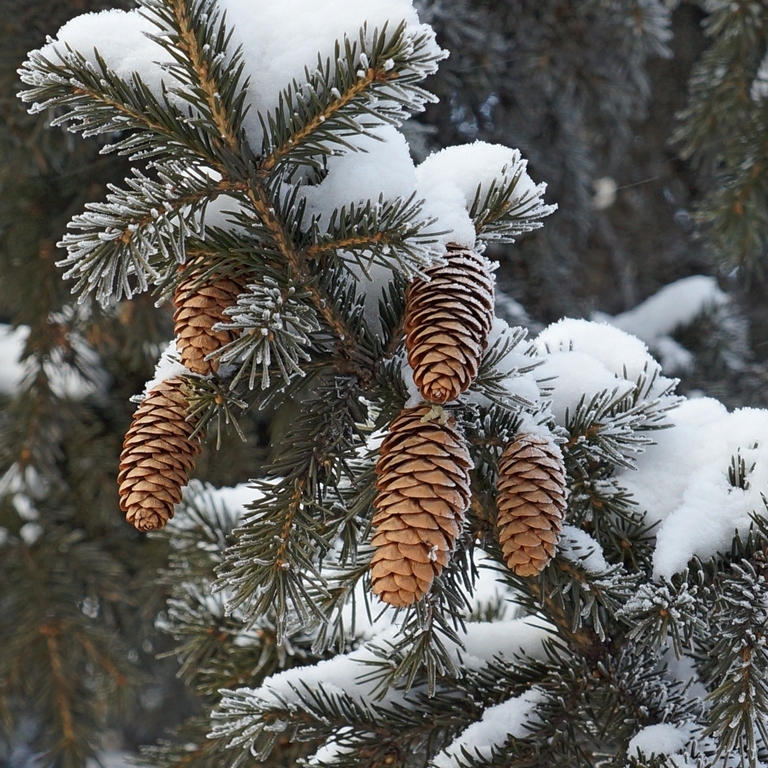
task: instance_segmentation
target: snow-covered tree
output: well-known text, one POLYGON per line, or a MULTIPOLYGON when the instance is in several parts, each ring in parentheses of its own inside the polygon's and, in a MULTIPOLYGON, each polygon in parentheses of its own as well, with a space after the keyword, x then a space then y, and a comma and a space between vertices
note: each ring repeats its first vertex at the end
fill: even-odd
MULTIPOLYGON (((691 363, 672 333, 706 308, 717 315, 726 300, 710 279, 680 284, 624 316, 555 322, 532 337, 494 314, 494 268, 485 251, 544 226, 552 210, 518 149, 482 142, 448 147, 414 164, 402 127, 434 98, 422 85, 446 55, 409 0, 284 0, 256 4, 232 0, 142 0, 139 9, 76 17, 30 57, 20 71, 30 109, 128 159, 129 176, 71 219, 60 263, 80 302, 66 308, 73 325, 120 320, 143 293, 174 306, 174 336, 141 394, 123 445, 118 476, 121 507, 134 527, 167 544, 171 556, 160 580, 171 594, 157 624, 174 639, 183 677, 198 693, 201 709, 144 758, 152 766, 314 765, 319 766, 757 765, 768 760, 764 625, 768 411, 746 409, 730 413, 715 399, 682 399, 643 341, 670 366, 691 363), (268 462, 231 489, 190 481, 205 436, 213 443, 239 433, 265 408, 286 426, 274 434, 268 462)), ((79 765, 89 748, 78 712, 59 707, 63 739, 45 746, 50 764, 79 765)), ((28 514, 43 486, 27 460, 6 473, 19 515, 28 514)), ((4 545, 21 558, 53 545, 40 527, 19 527, 4 545)), ((106 366, 87 339, 72 335, 71 351, 90 363, 92 395, 106 366)), ((114 671, 85 634, 73 643, 110 678, 114 671)), ((46 648, 73 636, 52 620, 40 634, 46 648)), ((53 668, 58 705, 75 698, 53 668)), ((77 607, 88 620, 100 614, 94 599, 77 607)))

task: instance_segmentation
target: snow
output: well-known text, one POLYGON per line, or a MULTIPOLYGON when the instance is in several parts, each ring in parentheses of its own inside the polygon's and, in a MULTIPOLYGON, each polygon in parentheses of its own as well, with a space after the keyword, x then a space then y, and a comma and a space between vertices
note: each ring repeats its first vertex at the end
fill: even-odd
POLYGON ((428 201, 424 212, 439 219, 439 230, 448 229, 448 233, 442 236, 445 243, 454 243, 473 248, 475 239, 475 227, 468 213, 479 190, 480 200, 484 199, 493 183, 503 186, 520 173, 511 201, 543 196, 546 184, 536 185, 525 171, 528 162, 521 158, 519 150, 479 141, 470 144, 449 147, 432 154, 416 168, 420 195, 428 201))
POLYGON ((670 336, 676 329, 690 325, 696 317, 707 311, 727 304, 729 298, 718 286, 715 278, 699 275, 682 279, 668 285, 633 309, 613 317, 600 313, 594 314, 594 319, 606 322, 639 338, 659 355, 664 371, 673 372, 689 368, 692 362, 692 355, 670 336))
MULTIPOLYGON (((400 638, 398 624, 391 622, 395 611, 385 611, 384 625, 369 641, 352 651, 310 666, 297 667, 270 675, 258 689, 240 688, 235 693, 244 699, 247 707, 262 710, 298 703, 302 692, 307 689, 322 691, 330 695, 346 695, 361 703, 367 703, 378 697, 377 682, 368 677, 372 671, 371 664, 381 665, 383 659, 387 658, 389 648, 400 638)), ((466 624, 466 632, 460 636, 466 650, 445 641, 452 650, 455 663, 466 668, 479 669, 499 655, 512 659, 524 654, 537 659, 544 659, 544 643, 554 629, 540 620, 530 617, 496 622, 474 622, 466 624)), ((388 703, 403 703, 405 694, 401 691, 389 688, 384 699, 388 703)), ((240 699, 230 699, 225 695, 222 706, 223 710, 241 708, 240 699)))
POLYGON ((158 96, 161 92, 161 83, 169 79, 161 64, 171 63, 171 57, 160 45, 149 38, 148 34, 159 34, 158 26, 137 11, 106 10, 98 13, 88 13, 75 17, 58 30, 57 36, 40 49, 42 56, 55 64, 61 59, 66 60, 72 56, 68 48, 82 55, 86 60, 95 66, 97 61, 95 49, 110 68, 122 79, 129 79, 133 73, 137 73, 148 87, 158 96))
POLYGON ((500 704, 488 708, 484 711, 481 719, 468 727, 445 749, 434 758, 431 764, 435 768, 457 768, 463 764, 463 752, 488 758, 493 755, 494 748, 501 748, 510 737, 524 739, 529 732, 525 725, 533 719, 536 706, 544 700, 542 692, 534 688, 519 696, 508 700, 500 704))
POLYGON ((456 660, 464 667, 479 669, 499 655, 511 659, 523 655, 536 659, 544 659, 544 643, 553 633, 553 627, 536 617, 529 616, 510 620, 489 622, 473 622, 466 625, 466 632, 460 636, 465 650, 456 648, 456 660))
MULTIPOLYGON (((651 375, 660 373, 660 365, 650 354, 645 344, 639 339, 611 325, 579 319, 566 318, 552 324, 543 330, 536 339, 536 345, 541 355, 558 351, 572 351, 585 353, 602 363, 605 368, 617 376, 634 383, 645 373, 651 375)), ((661 377, 654 390, 661 391, 670 380, 661 377)))
POLYGON ((606 390, 610 392, 616 391, 618 397, 633 391, 634 383, 619 378, 597 359, 584 352, 554 352, 544 357, 543 362, 534 372, 539 384, 546 392, 551 401, 551 410, 558 424, 565 425, 583 398, 588 402, 595 395, 606 390))
POLYGON ((647 726, 639 731, 630 741, 627 752, 628 756, 636 756, 639 751, 646 757, 654 755, 673 755, 682 751, 686 747, 691 735, 691 730, 689 726, 679 726, 663 723, 647 726))
POLYGON ((651 355, 643 342, 630 334, 604 323, 575 319, 563 319, 545 328, 533 342, 544 363, 535 370, 536 378, 552 402, 552 411, 560 425, 566 424, 566 414, 572 415, 582 398, 587 402, 603 391, 614 392, 620 397, 632 391, 641 377, 655 377, 653 384, 643 395, 651 401, 668 390, 674 382, 660 374, 660 365, 651 355))
POLYGON ((526 172, 527 161, 522 158, 519 150, 500 145, 477 141, 470 144, 448 147, 432 154, 421 163, 417 169, 420 187, 425 190, 442 190, 439 197, 445 200, 446 206, 458 204, 460 198, 466 210, 470 209, 479 191, 479 199, 483 201, 494 181, 499 187, 510 183, 516 174, 520 174, 510 201, 542 196, 546 188, 545 184, 536 185, 526 172))
POLYGON ((586 571, 592 573, 601 573, 608 570, 609 566, 604 556, 602 548, 598 542, 586 532, 573 526, 567 525, 563 527, 558 549, 561 555, 572 562, 577 564, 586 571))
MULTIPOLYGON (((233 33, 229 49, 232 53, 241 46, 245 66, 244 77, 249 79, 245 128, 253 147, 258 151, 262 144, 262 131, 259 113, 264 115, 277 107, 281 92, 294 80, 305 82, 305 69, 312 71, 317 67, 319 53, 323 61, 334 56, 334 45, 346 35, 353 43, 359 40, 361 28, 367 24, 366 41, 371 42, 374 30, 382 30, 386 26, 391 33, 405 20, 409 37, 424 35, 428 38, 428 53, 435 57, 435 63, 426 70, 432 71, 443 54, 434 41, 434 34, 429 27, 420 24, 411 0, 327 0, 320 4, 307 0, 284 0, 255 3, 250 0, 219 0, 218 6, 226 15, 227 27, 233 33)), ((67 46, 80 53, 91 63, 95 63, 94 45, 115 74, 126 80, 135 71, 158 98, 162 92, 163 83, 170 88, 179 87, 172 75, 162 67, 172 59, 162 46, 148 38, 147 34, 159 35, 163 32, 153 23, 151 10, 125 12, 116 10, 88 14, 75 18, 60 29, 56 38, 41 49, 42 56, 52 61, 68 57, 67 46)))
POLYGON ((437 174, 425 172, 423 164, 416 169, 417 183, 417 196, 425 201, 422 214, 426 219, 436 219, 435 223, 424 231, 434 235, 439 243, 445 246, 451 244, 474 249, 476 241, 475 228, 467 210, 465 199, 460 189, 451 183, 447 183, 437 174))
POLYGON ((144 390, 142 394, 138 399, 143 399, 148 396, 150 392, 162 382, 181 376, 192 376, 191 372, 182 364, 179 359, 175 340, 171 340, 166 347, 159 359, 154 372, 153 378, 146 382, 144 390))
POLYGON ((416 170, 405 138, 395 127, 387 125, 370 130, 367 134, 355 137, 351 143, 358 150, 341 155, 330 156, 327 160, 327 175, 319 185, 302 187, 299 195, 307 201, 307 215, 317 215, 326 226, 334 209, 370 200, 408 198, 413 194, 416 188, 416 170))
POLYGON ((17 391, 26 373, 25 367, 20 361, 29 332, 28 327, 22 326, 15 329, 8 325, 0 325, 0 391, 4 394, 12 394, 17 391))
POLYGON ((650 523, 658 522, 654 560, 654 576, 667 578, 684 569, 693 555, 706 559, 720 552, 728 552, 736 529, 743 535, 750 527, 750 513, 766 514, 763 495, 768 484, 768 411, 748 408, 729 413, 721 403, 708 397, 685 400, 669 414, 675 427, 657 432, 654 437, 656 443, 637 459, 637 471, 623 470, 616 474, 617 482, 631 493, 650 523), (728 480, 728 469, 737 453, 745 460, 748 488, 732 487, 728 480))

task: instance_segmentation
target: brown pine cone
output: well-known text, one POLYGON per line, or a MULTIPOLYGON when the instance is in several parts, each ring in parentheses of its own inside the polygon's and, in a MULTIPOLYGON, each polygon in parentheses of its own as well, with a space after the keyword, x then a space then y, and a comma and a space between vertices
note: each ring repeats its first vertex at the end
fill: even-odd
POLYGON ((500 459, 497 483, 497 532, 507 566, 517 575, 525 577, 537 575, 554 556, 562 525, 566 507, 565 492, 565 470, 561 453, 554 444, 545 437, 535 434, 521 434, 505 448, 500 459))
POLYGON ((372 591, 383 601, 397 607, 403 607, 416 602, 427 593, 434 579, 448 562, 470 501, 470 471, 472 464, 463 437, 451 416, 444 424, 436 420, 424 421, 432 412, 428 404, 404 409, 390 426, 389 433, 382 443, 376 467, 378 495, 374 503, 375 512, 372 523, 376 530, 371 543, 377 548, 371 562, 372 591))
POLYGON ((191 437, 194 427, 186 419, 188 404, 185 380, 178 377, 159 382, 136 409, 124 441, 118 476, 120 507, 126 514, 126 519, 142 532, 162 528, 174 514, 174 506, 181 501, 182 487, 187 484, 189 474, 201 449, 199 436, 191 437))
POLYGON ((432 268, 426 271, 429 281, 416 279, 409 285, 406 293, 405 326, 407 358, 413 372, 414 381, 424 399, 436 403, 445 403, 456 399, 475 379, 494 319, 494 283, 487 259, 473 250, 449 245, 445 265, 432 268))
POLYGON ((213 325, 229 320, 224 313, 225 309, 234 305, 245 287, 245 280, 221 277, 210 284, 196 284, 200 276, 200 271, 195 269, 177 287, 173 302, 176 309, 173 316, 175 328, 176 344, 182 364, 192 372, 203 375, 215 372, 218 368, 218 361, 214 359, 206 360, 206 356, 220 349, 234 339, 233 332, 226 330, 214 330, 213 325))

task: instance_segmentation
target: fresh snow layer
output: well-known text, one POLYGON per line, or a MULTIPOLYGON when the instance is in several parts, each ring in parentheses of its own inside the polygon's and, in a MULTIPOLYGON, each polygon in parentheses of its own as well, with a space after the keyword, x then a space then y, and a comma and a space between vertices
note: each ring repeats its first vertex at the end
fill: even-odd
MULTIPOLYGON (((371 663, 381 664, 383 653, 401 637, 398 625, 387 622, 387 626, 379 631, 372 640, 348 653, 339 655, 311 666, 298 667, 277 673, 265 679, 258 689, 239 688, 238 693, 248 699, 249 705, 262 710, 298 702, 301 692, 307 689, 322 690, 327 694, 346 695, 360 702, 369 702, 377 696, 377 682, 366 678, 371 672, 371 663)), ((506 621, 467 623, 466 632, 459 636, 466 649, 453 645, 454 662, 464 668, 480 669, 499 655, 511 660, 521 655, 540 659, 544 657, 544 643, 554 629, 533 617, 506 621)), ((391 688, 386 695, 386 703, 401 702, 405 694, 391 688)))
MULTIPOLYGON (((371 41, 374 30, 386 27, 391 31, 405 21, 411 34, 425 34, 431 41, 432 53, 439 58, 442 54, 428 25, 420 25, 411 0, 328 0, 318 3, 307 0, 284 0, 254 3, 250 0, 219 0, 218 7, 226 16, 228 29, 232 32, 230 52, 242 47, 245 79, 249 79, 245 128, 253 147, 258 151, 263 143, 260 116, 276 110, 280 93, 294 81, 305 82, 305 69, 314 70, 318 65, 318 53, 323 61, 334 56, 335 44, 346 36, 353 42, 358 41, 361 28, 367 24, 367 40, 371 41)), ((147 35, 161 35, 163 31, 153 22, 151 10, 125 12, 114 10, 88 14, 75 18, 60 29, 57 37, 41 49, 43 56, 54 62, 68 55, 67 45, 95 64, 94 49, 121 78, 128 79, 135 71, 159 98, 164 84, 171 89, 179 85, 163 66, 171 61, 170 55, 147 35)))
POLYGON ((159 359, 154 372, 153 378, 146 382, 141 399, 145 398, 156 387, 163 382, 181 376, 187 376, 192 374, 180 361, 176 347, 176 343, 173 339, 166 347, 159 359))
POLYGON ((639 750, 646 758, 655 755, 673 755, 682 751, 691 737, 690 726, 679 726, 663 723, 647 726, 640 730, 630 741, 627 752, 628 756, 637 756, 639 750))
POLYGON ((459 145, 446 148, 432 154, 419 165, 418 170, 420 183, 427 188, 442 186, 453 186, 461 195, 464 201, 464 205, 468 210, 474 201, 479 189, 481 201, 494 182, 500 186, 510 182, 516 174, 520 174, 511 201, 528 197, 540 197, 546 189, 546 184, 536 185, 526 172, 527 161, 522 158, 519 150, 500 145, 477 141, 470 144, 459 145))
POLYGON ((155 24, 137 11, 106 10, 98 13, 87 13, 72 19, 60 28, 55 39, 51 39, 40 51, 45 58, 55 64, 71 55, 69 49, 78 53, 95 66, 97 62, 96 52, 121 79, 130 80, 135 72, 158 97, 162 91, 162 83, 170 80, 162 65, 171 63, 171 57, 162 47, 146 35, 158 35, 159 29, 155 24))
POLYGON ((633 309, 616 316, 595 313, 594 319, 606 322, 637 337, 651 348, 661 359, 662 366, 668 373, 687 369, 692 364, 693 356, 670 336, 678 328, 688 326, 702 313, 728 303, 728 296, 718 288, 716 278, 700 275, 681 279, 664 287, 633 309))
POLYGON ((667 285, 633 309, 613 317, 605 316, 606 321, 618 328, 634 335, 647 344, 671 333, 677 328, 688 325, 699 315, 711 308, 727 303, 729 297, 718 287, 716 278, 698 275, 682 279, 667 285))
POLYGON ((651 375, 660 373, 660 365, 650 354, 646 346, 640 339, 607 324, 578 319, 563 319, 549 326, 537 336, 536 343, 540 354, 570 351, 581 352, 591 356, 602 363, 606 368, 616 376, 635 383, 644 374, 651 375))
POLYGON ((610 567, 605 559, 601 545, 584 530, 568 525, 563 527, 561 538, 558 547, 560 554, 572 562, 577 564, 586 571, 592 573, 602 573, 610 567))
POLYGON ((374 129, 350 142, 358 151, 327 157, 327 175, 320 184, 301 188, 300 196, 307 201, 307 224, 313 215, 319 217, 320 229, 325 229, 333 211, 353 203, 358 204, 370 200, 376 202, 380 197, 386 200, 407 199, 416 191, 416 171, 404 136, 395 128, 387 125, 374 129))
POLYGON ((582 399, 587 403, 596 395, 604 391, 615 392, 619 397, 631 391, 643 376, 654 380, 646 395, 646 399, 653 399, 667 391, 674 382, 660 374, 660 365, 650 354, 645 344, 635 337, 608 324, 576 319, 563 319, 545 328, 534 341, 536 349, 545 362, 534 371, 536 378, 551 400, 553 413, 559 424, 564 425, 582 399))
POLYGON ((525 725, 533 719, 536 705, 543 701, 543 694, 534 688, 521 695, 486 709, 481 719, 468 727, 445 749, 434 758, 431 764, 435 768, 458 768, 464 764, 464 753, 489 758, 493 755, 494 748, 501 748, 510 737, 521 739, 526 737, 529 732, 525 725))
POLYGON ((632 494, 642 509, 646 510, 648 523, 659 522, 654 559, 655 577, 669 577, 685 568, 689 560, 695 556, 704 559, 729 550, 735 532, 745 535, 750 526, 751 513, 767 514, 763 497, 768 487, 768 411, 748 408, 729 413, 720 402, 706 398, 685 401, 669 415, 674 427, 654 434, 656 445, 650 446, 637 462, 637 471, 622 471, 617 474, 617 481, 632 494), (733 458, 739 455, 746 465, 746 488, 734 487, 729 483, 728 472, 733 458))

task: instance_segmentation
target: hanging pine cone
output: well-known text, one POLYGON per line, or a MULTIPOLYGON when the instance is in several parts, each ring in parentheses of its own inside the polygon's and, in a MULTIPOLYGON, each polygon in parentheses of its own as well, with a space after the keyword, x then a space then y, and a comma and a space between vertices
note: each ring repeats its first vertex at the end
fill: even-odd
POLYGON ((499 540, 507 566, 517 575, 525 577, 537 575, 554 556, 566 507, 565 494, 565 471, 562 456, 557 447, 546 437, 534 434, 521 434, 505 448, 500 459, 497 483, 497 528, 499 540))
POLYGON ((449 245, 445 265, 426 270, 430 281, 416 279, 410 284, 406 293, 405 328, 408 361, 413 371, 413 378, 423 398, 434 403, 444 403, 454 400, 469 387, 476 377, 494 317, 494 284, 487 259, 473 250, 449 245))
POLYGON ((410 605, 426 594, 434 579, 447 564, 461 528, 470 497, 469 471, 472 465, 463 437, 452 417, 443 424, 436 420, 424 420, 432 413, 428 404, 404 409, 390 426, 389 433, 382 443, 376 469, 378 495, 374 503, 375 512, 372 523, 376 530, 371 543, 377 548, 371 563, 372 590, 385 602, 398 608, 410 605))
POLYGON ((126 513, 126 519, 141 531, 155 530, 163 527, 174 514, 174 507, 181 499, 183 486, 187 485, 189 473, 194 465, 196 455, 200 452, 200 437, 191 437, 194 427, 186 419, 188 404, 184 379, 176 377, 161 382, 152 389, 136 410, 123 444, 118 479, 121 509, 126 513))
POLYGON ((192 372, 203 375, 214 372, 219 368, 216 359, 206 360, 206 356, 233 340, 233 332, 226 330, 214 330, 214 325, 229 320, 224 313, 225 308, 234 305, 245 287, 245 280, 222 277, 208 284, 197 284, 201 274, 200 270, 193 270, 177 287, 174 297, 174 318, 176 342, 182 364, 192 372))

